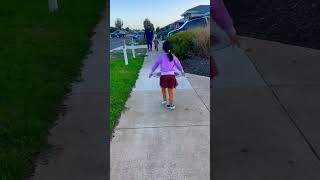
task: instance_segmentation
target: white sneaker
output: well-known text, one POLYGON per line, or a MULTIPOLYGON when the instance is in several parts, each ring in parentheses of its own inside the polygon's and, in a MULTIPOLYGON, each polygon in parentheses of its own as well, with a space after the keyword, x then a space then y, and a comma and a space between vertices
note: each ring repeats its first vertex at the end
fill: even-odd
POLYGON ((166 105, 167 104, 167 100, 163 100, 162 103, 162 105, 166 105))

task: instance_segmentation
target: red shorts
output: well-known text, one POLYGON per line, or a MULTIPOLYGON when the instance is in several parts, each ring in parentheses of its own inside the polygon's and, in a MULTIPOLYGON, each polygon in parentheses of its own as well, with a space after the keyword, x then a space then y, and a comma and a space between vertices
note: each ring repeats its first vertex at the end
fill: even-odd
POLYGON ((160 84, 161 88, 176 88, 178 84, 176 79, 175 75, 161 75, 160 78, 160 84))

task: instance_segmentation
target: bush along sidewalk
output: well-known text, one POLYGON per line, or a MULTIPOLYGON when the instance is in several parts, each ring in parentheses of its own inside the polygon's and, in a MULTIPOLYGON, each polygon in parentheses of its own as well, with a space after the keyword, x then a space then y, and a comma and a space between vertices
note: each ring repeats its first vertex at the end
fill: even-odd
POLYGON ((185 59, 192 51, 194 45, 192 41, 195 35, 194 32, 190 31, 185 31, 187 32, 180 32, 172 36, 167 39, 169 41, 173 44, 173 48, 174 47, 172 52, 181 60, 185 59))
POLYGON ((56 116, 57 110, 69 88, 71 82, 80 72, 82 61, 88 51, 90 38, 93 30, 100 19, 105 5, 105 0, 100 0, 89 2, 85 0, 77 0, 59 1, 60 10, 54 13, 48 13, 48 1, 36 0, 31 1, 1 1, 0 12, 0 29, 2 30, 0 34, 0 85, 1 83, 0 93, 0 180, 20 180, 24 179, 31 173, 32 163, 39 152, 46 147, 46 138, 48 130, 56 116))
POLYGON ((187 73, 195 74, 205 76, 210 76, 210 68, 209 70, 210 64, 209 57, 210 57, 209 53, 210 45, 210 37, 209 26, 204 28, 197 28, 190 31, 180 32, 166 39, 166 40, 170 41, 173 45, 173 53, 179 58, 187 73))

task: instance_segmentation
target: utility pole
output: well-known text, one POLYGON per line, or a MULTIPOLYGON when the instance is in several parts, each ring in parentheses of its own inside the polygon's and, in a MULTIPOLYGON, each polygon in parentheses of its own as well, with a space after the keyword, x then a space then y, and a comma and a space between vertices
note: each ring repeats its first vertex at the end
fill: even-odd
POLYGON ((58 11, 58 4, 57 0, 48 0, 49 11, 51 12, 58 11))

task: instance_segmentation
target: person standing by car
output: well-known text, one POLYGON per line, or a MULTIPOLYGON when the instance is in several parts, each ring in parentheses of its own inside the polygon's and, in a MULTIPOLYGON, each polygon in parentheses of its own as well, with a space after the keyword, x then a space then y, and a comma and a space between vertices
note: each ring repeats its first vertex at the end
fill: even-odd
POLYGON ((151 51, 152 51, 152 46, 153 36, 154 38, 153 30, 152 30, 150 25, 148 25, 148 26, 145 30, 144 36, 147 42, 148 50, 151 51))

